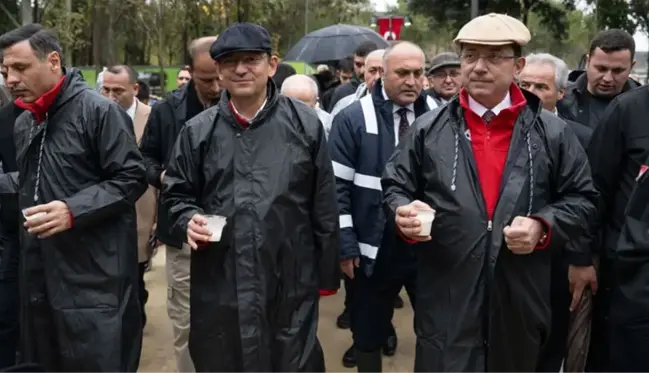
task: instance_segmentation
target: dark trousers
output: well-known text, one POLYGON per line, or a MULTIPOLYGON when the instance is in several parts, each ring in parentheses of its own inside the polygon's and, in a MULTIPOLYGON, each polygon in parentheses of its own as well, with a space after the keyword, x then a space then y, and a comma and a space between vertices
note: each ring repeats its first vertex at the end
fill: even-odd
POLYGON ((542 372, 559 372, 564 358, 566 357, 568 332, 570 324, 570 313, 569 309, 572 297, 569 290, 568 271, 568 264, 560 253, 555 255, 552 260, 551 287, 551 311, 552 319, 550 335, 539 357, 537 371, 542 372))
POLYGON ((142 262, 144 263, 139 263, 139 287, 138 291, 139 303, 141 308, 142 324, 142 328, 144 329, 146 322, 146 315, 145 306, 148 300, 149 295, 145 285, 144 277, 146 269, 146 262, 142 262))
POLYGON ((19 317, 20 307, 18 272, 19 248, 17 244, 5 244, 0 252, 0 355, 0 369, 4 369, 13 366, 16 362, 16 356, 19 340, 19 317))
POLYGON ((349 282, 352 288, 353 295, 349 302, 350 306, 351 328, 356 349, 361 352, 374 352, 380 350, 388 336, 392 334, 391 325, 394 309, 394 299, 401 289, 405 287, 414 309, 416 288, 416 270, 415 247, 399 240, 395 242, 396 238, 392 236, 392 240, 383 240, 387 244, 382 245, 375 262, 373 273, 369 278, 365 273, 363 261, 355 271, 355 278, 349 282))
POLYGON ((610 362, 610 338, 609 334, 610 326, 609 318, 611 302, 611 293, 614 283, 612 273, 612 260, 604 255, 600 255, 598 273, 598 290, 593 300, 591 339, 586 368, 586 372, 609 372, 614 370, 610 362))

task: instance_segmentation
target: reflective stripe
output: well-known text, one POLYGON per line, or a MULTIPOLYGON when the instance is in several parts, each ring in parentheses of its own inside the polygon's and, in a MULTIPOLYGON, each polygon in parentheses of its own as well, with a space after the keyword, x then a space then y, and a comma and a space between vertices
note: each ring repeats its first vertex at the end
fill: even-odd
POLYGON ((428 108, 429 111, 433 110, 438 107, 438 105, 436 101, 429 96, 427 94, 426 99, 426 101, 428 108))
POLYGON ((378 127, 376 114, 371 94, 367 94, 367 95, 360 99, 366 129, 366 133, 378 135, 378 127))
POLYGON ((365 188, 372 189, 380 191, 382 190, 381 185, 381 178, 357 173, 354 176, 354 185, 365 188))
POLYGON ((354 180, 355 175, 355 171, 354 169, 334 161, 332 161, 332 165, 334 170, 334 175, 339 178, 350 181, 354 180))
POLYGON ((340 215, 339 218, 339 224, 341 229, 345 228, 349 228, 353 227, 353 223, 352 216, 350 215, 340 215))
POLYGON ((376 259, 376 258, 379 248, 368 244, 359 242, 359 247, 362 255, 367 257, 371 259, 376 259))

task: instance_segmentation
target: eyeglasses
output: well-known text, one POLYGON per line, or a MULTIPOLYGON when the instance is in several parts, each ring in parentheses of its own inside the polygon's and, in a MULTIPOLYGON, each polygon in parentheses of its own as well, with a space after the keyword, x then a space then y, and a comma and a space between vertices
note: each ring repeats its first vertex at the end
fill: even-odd
POLYGON ((245 68, 249 69, 253 68, 257 66, 264 60, 266 56, 264 53, 260 55, 252 55, 240 57, 227 57, 221 60, 220 63, 221 67, 226 69, 233 70, 241 63, 245 68))
POLYGON ((501 63, 506 60, 517 58, 516 56, 509 56, 503 55, 496 53, 490 53, 486 55, 482 55, 476 52, 462 52, 461 58, 465 63, 472 64, 477 62, 481 58, 490 64, 497 65, 501 63))

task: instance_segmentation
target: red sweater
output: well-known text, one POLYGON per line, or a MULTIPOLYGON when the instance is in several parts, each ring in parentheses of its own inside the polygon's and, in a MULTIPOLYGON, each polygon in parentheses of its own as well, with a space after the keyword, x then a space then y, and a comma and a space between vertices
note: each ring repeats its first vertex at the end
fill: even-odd
MULTIPOLYGON (((471 135, 471 145, 476 165, 480 185, 489 219, 492 219, 499 197, 502 179, 516 119, 527 102, 522 92, 516 84, 512 84, 510 90, 511 106, 500 111, 490 122, 488 126, 481 117, 470 109, 468 93, 464 88, 460 91, 459 98, 460 104, 464 109, 464 118, 471 135)), ((548 246, 550 239, 550 231, 549 224, 541 219, 535 218, 543 224, 547 233, 545 241, 536 249, 542 249, 548 246)), ((410 243, 415 241, 406 240, 410 243)))

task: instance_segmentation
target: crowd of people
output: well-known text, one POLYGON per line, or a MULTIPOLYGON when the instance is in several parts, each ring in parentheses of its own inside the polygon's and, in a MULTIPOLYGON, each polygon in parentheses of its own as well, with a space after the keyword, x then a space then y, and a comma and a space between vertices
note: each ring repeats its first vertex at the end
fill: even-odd
POLYGON ((636 45, 627 31, 603 30, 590 43, 585 71, 572 73, 562 59, 546 53, 522 54, 532 35, 523 23, 507 15, 492 13, 475 18, 461 28, 449 50, 428 59, 418 44, 394 40, 385 50, 368 41, 335 66, 319 66, 312 76, 300 74, 273 54, 270 34, 260 25, 236 22, 217 37, 196 38, 189 46, 190 64, 177 73, 178 88, 149 106, 134 68, 120 64, 103 69, 96 90, 88 87, 77 69, 63 66, 63 50, 54 33, 37 24, 26 25, 0 36, 0 68, 9 94, 0 111, 0 369, 8 371, 138 371, 148 295, 144 275, 155 249, 164 245, 168 288, 167 310, 173 332, 173 343, 177 371, 327 371, 317 329, 320 297, 335 294, 344 282, 345 299, 335 323, 352 334, 342 363, 361 372, 382 372, 382 356, 397 354, 398 337, 392 324, 394 309, 403 307, 402 288, 413 306, 416 340, 414 371, 649 371, 646 278, 649 187, 646 174, 649 143, 642 124, 649 88, 630 79, 636 45))

